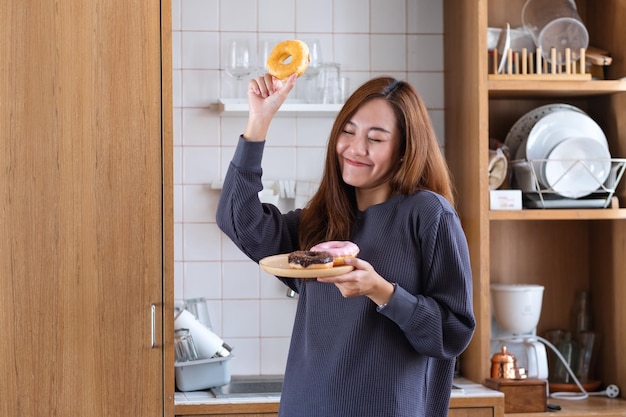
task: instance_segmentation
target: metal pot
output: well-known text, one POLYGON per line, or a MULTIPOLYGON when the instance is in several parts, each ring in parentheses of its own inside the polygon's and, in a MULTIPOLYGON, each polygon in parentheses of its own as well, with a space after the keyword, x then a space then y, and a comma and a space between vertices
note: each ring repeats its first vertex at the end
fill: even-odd
POLYGON ((507 352, 507 349, 505 345, 503 345, 500 353, 495 353, 491 360, 492 364, 491 369, 491 378, 511 379, 515 379, 519 378, 519 375, 515 356, 507 352))

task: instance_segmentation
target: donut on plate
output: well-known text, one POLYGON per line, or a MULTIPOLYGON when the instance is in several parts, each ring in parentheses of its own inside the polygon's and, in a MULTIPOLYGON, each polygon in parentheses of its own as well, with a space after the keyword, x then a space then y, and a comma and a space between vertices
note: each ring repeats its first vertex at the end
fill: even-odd
POLYGON ((274 47, 267 60, 266 66, 269 73, 280 80, 284 80, 294 73, 297 73, 299 78, 305 72, 309 65, 310 61, 310 55, 308 46, 303 42, 299 40, 286 40, 279 43, 274 47))
POLYGON ((333 256, 334 262, 334 266, 345 265, 345 258, 351 257, 355 257, 359 254, 360 249, 356 244, 350 241, 328 241, 317 244, 310 249, 312 251, 324 251, 329 253, 333 256))
POLYGON ((325 269, 332 268, 334 263, 334 258, 330 253, 322 251, 293 251, 288 256, 288 260, 289 268, 294 269, 325 269))

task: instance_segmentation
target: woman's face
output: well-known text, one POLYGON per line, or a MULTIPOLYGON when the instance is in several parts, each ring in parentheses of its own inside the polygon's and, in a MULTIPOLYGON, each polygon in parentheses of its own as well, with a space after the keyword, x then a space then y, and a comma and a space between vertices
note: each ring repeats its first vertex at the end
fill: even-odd
POLYGON ((371 100, 362 105, 344 127, 337 141, 336 148, 338 159, 344 182, 362 191, 367 190, 375 191, 380 189, 389 190, 389 181, 400 163, 400 134, 398 130, 396 118, 392 108, 383 98, 371 100))

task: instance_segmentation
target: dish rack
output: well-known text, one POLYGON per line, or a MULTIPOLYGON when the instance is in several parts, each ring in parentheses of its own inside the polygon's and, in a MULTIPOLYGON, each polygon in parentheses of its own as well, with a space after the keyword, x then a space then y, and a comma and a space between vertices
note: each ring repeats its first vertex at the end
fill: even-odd
POLYGON ((578 50, 578 60, 571 59, 575 52, 565 47, 564 57, 553 48, 550 52, 550 60, 545 59, 540 48, 533 50, 522 49, 522 51, 515 51, 508 49, 500 56, 497 48, 489 51, 489 73, 488 78, 492 80, 511 80, 515 79, 522 80, 592 80, 592 75, 587 70, 586 48, 578 50), (506 64, 502 70, 498 72, 498 67, 503 59, 506 64))
MULTIPOLYGON (((520 159, 511 161, 512 171, 511 187, 522 191, 524 207, 529 208, 549 209, 554 208, 606 208, 610 206, 612 198, 623 176, 626 166, 626 158, 610 158, 611 168, 607 179, 603 182, 592 176, 597 182, 598 188, 586 196, 578 198, 568 198, 560 195, 553 189, 558 185, 558 181, 551 186, 544 186, 539 179, 541 170, 549 159, 520 159)), ((593 160, 579 159, 565 160, 565 162, 571 162, 570 170, 581 165, 585 167, 593 160)))

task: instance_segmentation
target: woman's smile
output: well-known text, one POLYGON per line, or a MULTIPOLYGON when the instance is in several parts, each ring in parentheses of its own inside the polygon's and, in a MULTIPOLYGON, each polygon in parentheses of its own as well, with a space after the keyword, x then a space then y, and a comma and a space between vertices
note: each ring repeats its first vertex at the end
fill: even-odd
POLYGON ((357 167, 367 167, 371 166, 371 164, 357 161, 349 158, 344 157, 344 162, 349 165, 357 167))

